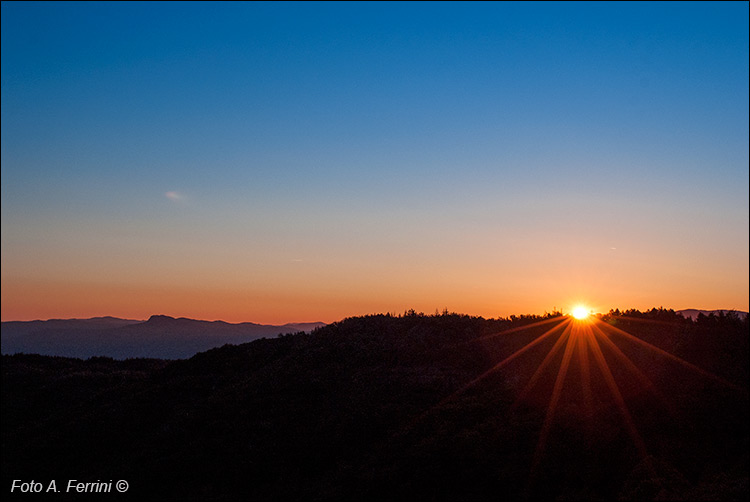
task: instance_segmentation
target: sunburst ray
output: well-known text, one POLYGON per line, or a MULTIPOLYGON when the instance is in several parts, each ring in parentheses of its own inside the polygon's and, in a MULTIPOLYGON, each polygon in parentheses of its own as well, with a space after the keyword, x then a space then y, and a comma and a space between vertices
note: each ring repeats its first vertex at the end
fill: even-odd
MULTIPOLYGON (((634 422, 609 366, 603 354, 596 338, 591 331, 591 336, 586 338, 588 345, 591 349, 594 355, 594 359, 603 375, 606 383, 623 417, 628 432, 633 440, 638 451, 643 459, 648 457, 645 443, 638 432, 634 422)), ((592 328, 586 327, 590 330, 592 328)))
POLYGON ((532 469, 532 473, 536 470, 542 458, 546 443, 558 403, 561 395, 564 382, 576 342, 578 337, 571 335, 567 339, 565 348, 552 393, 540 434, 533 460, 532 469))
POLYGON ((705 377, 747 395, 747 390, 691 363, 641 339, 630 334, 623 330, 609 324, 597 320, 597 323, 605 329, 622 336, 626 339, 649 349, 667 358, 680 364, 705 377))
POLYGON ((570 337, 572 329, 572 323, 568 323, 558 339, 538 367, 524 388, 519 394, 513 406, 514 408, 522 401, 535 385, 543 373, 546 368, 551 362, 554 357, 564 345, 566 341, 570 337))

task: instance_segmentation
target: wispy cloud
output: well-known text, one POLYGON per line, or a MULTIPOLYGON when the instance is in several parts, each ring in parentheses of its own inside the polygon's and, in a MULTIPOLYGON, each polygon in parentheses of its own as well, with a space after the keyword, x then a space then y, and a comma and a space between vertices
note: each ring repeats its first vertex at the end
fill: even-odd
POLYGON ((184 200, 185 198, 184 194, 181 193, 176 191, 168 191, 164 193, 166 197, 171 200, 176 201, 184 200))

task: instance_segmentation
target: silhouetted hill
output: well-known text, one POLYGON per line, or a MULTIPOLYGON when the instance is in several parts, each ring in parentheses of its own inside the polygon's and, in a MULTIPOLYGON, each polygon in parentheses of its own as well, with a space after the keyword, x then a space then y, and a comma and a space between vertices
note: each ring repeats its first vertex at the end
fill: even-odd
POLYGON ((278 326, 249 323, 234 324, 221 321, 203 321, 159 315, 154 315, 145 322, 107 317, 102 318, 17 322, 2 322, 2 354, 29 353, 57 356, 86 358, 97 356, 113 357, 119 359, 142 357, 173 359, 186 358, 203 351, 229 343, 240 344, 260 338, 311 330, 324 325, 324 323, 303 323, 278 326))
POLYGON ((686 318, 690 318, 692 320, 696 320, 699 314, 706 316, 712 315, 716 316, 723 315, 730 315, 735 314, 742 318, 746 318, 748 316, 748 312, 732 310, 731 309, 715 310, 684 309, 676 311, 676 313, 681 315, 686 318))
POLYGON ((107 329, 120 327, 144 322, 140 320, 122 319, 109 316, 86 319, 58 319, 27 321, 10 321, 2 322, 3 334, 7 330, 9 334, 17 333, 22 334, 34 333, 46 330, 84 330, 107 329))
MULTIPOLYGON (((112 498, 152 499, 341 500, 566 500, 601 499, 746 500, 748 495, 748 321, 729 317, 697 324, 669 310, 629 311, 601 317, 599 341, 586 352, 574 347, 547 357, 566 337, 589 336, 573 330, 552 337, 564 318, 525 316, 504 321, 457 315, 377 315, 346 319, 311 332, 216 348, 179 361, 90 359, 85 360, 27 355, 2 356, 2 486, 10 487, 13 479, 36 480, 128 480, 130 491, 112 498), (567 376, 560 381, 562 358, 570 360, 567 376), (600 347, 608 373, 599 365, 594 346, 600 347), (548 418, 557 391, 555 413, 548 418), (536 388, 527 389, 537 374, 536 388)), ((49 499, 66 500, 60 492, 49 499)))

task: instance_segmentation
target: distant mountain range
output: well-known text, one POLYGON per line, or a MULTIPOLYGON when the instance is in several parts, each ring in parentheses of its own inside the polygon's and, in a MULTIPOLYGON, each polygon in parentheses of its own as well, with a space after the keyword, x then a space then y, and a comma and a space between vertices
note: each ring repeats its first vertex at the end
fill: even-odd
POLYGON ((688 309, 675 311, 677 314, 681 315, 686 318, 689 318, 695 321, 700 313, 706 316, 711 314, 718 315, 721 313, 728 314, 726 313, 732 312, 736 313, 740 318, 745 318, 748 316, 748 312, 731 310, 721 309, 723 310, 710 310, 688 309))
MULTIPOLYGON (((99 317, 88 319, 55 319, 43 321, 12 321, 2 322, 0 347, 3 354, 23 353, 82 358, 102 356, 118 359, 137 358, 181 359, 191 357, 197 353, 227 344, 241 344, 261 338, 272 338, 282 334, 309 332, 326 324, 321 322, 266 325, 248 322, 234 323, 177 318, 164 315, 153 315, 146 321, 108 317, 99 317)), ((705 315, 735 312, 743 319, 749 313, 741 311, 685 309, 675 312, 694 321, 701 313, 705 315)))
POLYGON ((188 358, 197 353, 227 344, 241 344, 261 338, 271 338, 281 334, 308 332, 326 324, 321 322, 266 325, 247 322, 234 324, 221 321, 205 321, 159 315, 154 315, 146 321, 105 317, 86 319, 56 319, 44 321, 16 321, 2 322, 0 344, 2 354, 27 353, 82 358, 104 356, 120 359, 143 357, 148 358, 177 359, 188 358))

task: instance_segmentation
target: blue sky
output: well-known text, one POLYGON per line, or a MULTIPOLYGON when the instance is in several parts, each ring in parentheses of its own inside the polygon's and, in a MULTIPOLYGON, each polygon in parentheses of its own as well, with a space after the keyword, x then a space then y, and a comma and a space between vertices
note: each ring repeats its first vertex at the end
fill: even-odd
MULTIPOLYGON (((239 292, 259 310, 224 312, 218 307, 195 313, 218 318, 287 317, 290 322, 324 309, 326 318, 400 308, 448 308, 486 315, 532 312, 565 304, 565 284, 573 297, 607 307, 748 308, 748 3, 635 3, 50 3, 2 2, 2 194, 3 316, 87 314, 85 297, 104 285, 131 297, 157 280, 169 291, 195 289, 185 304, 200 304, 199 284, 211 283, 220 299, 239 292), (58 291, 80 291, 81 301, 50 308, 49 280, 58 291)), ((105 315, 146 315, 147 304, 125 310, 114 303, 105 315)), ((174 313, 176 302, 149 307, 174 313)))

